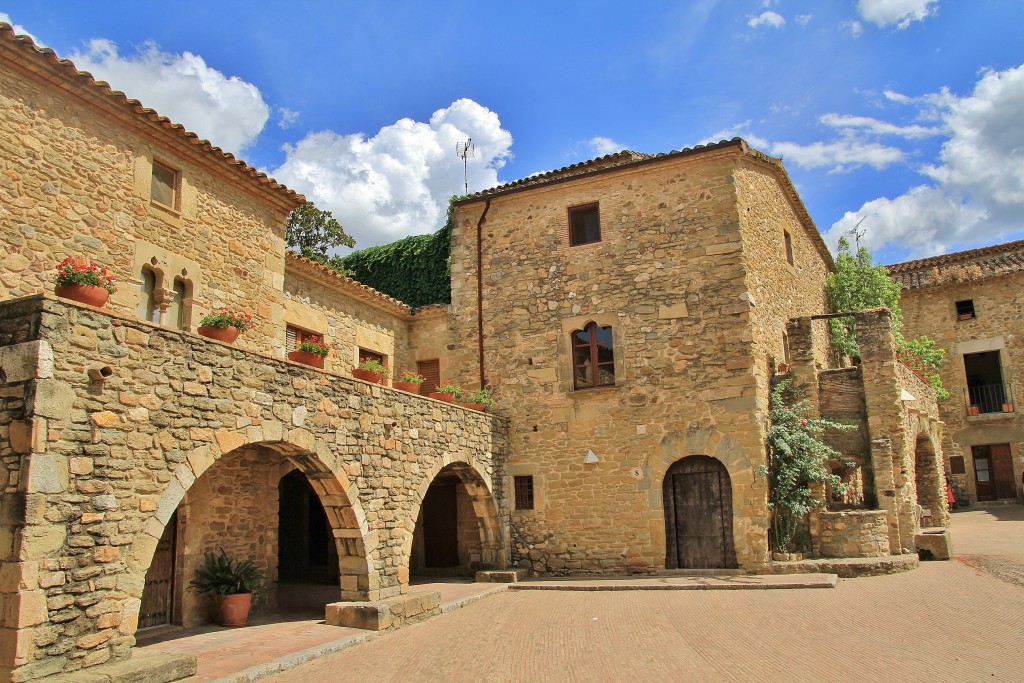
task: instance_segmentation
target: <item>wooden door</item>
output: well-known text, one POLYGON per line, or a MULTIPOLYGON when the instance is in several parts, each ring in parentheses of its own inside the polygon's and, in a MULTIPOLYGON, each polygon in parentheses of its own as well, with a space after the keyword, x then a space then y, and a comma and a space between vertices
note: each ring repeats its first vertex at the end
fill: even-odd
POLYGON ((425 396, 437 389, 441 382, 440 371, 440 362, 438 358, 429 360, 417 361, 417 372, 425 377, 425 381, 420 386, 420 394, 425 396))
POLYGON ((138 627, 142 629, 171 623, 173 607, 174 562, 176 539, 177 516, 175 511, 169 520, 159 541, 151 564, 146 576, 140 611, 138 627))
POLYGON ((972 450, 977 498, 978 501, 996 501, 996 490, 994 481, 991 452, 989 446, 974 446, 972 450))
POLYGON ((457 497, 456 484, 443 484, 435 483, 430 486, 424 498, 422 509, 424 553, 424 567, 435 568, 459 567, 457 497))
POLYGON ((663 485, 663 496, 666 525, 666 568, 730 568, 736 566, 732 529, 732 499, 729 475, 722 463, 708 456, 692 456, 675 463, 667 472, 663 485))
POLYGON ((992 444, 990 448, 995 495, 997 499, 1016 499, 1016 485, 1013 471, 1010 444, 992 444))

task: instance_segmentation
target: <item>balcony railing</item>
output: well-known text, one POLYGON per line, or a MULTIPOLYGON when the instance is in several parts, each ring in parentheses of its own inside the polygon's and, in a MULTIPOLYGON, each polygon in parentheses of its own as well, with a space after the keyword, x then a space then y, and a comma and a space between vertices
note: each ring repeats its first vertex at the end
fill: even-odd
POLYGON ((997 413, 1010 413, 1015 412, 1015 405, 1013 387, 1009 384, 996 384, 992 385, 977 385, 964 388, 964 394, 967 412, 968 416, 997 413))

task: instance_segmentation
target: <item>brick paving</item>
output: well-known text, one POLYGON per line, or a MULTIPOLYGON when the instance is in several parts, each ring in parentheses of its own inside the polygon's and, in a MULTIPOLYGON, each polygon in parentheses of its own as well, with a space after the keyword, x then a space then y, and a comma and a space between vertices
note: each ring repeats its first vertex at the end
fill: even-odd
POLYGON ((834 590, 734 591, 635 591, 589 592, 513 591, 499 593, 459 610, 317 659, 263 681, 336 681, 342 671, 346 680, 402 681, 863 681, 1024 681, 1024 656, 1021 651, 1024 616, 1024 587, 986 566, 985 561, 1024 571, 1024 508, 1018 506, 956 513, 953 518, 955 561, 923 563, 916 571, 881 577, 841 580, 834 590))

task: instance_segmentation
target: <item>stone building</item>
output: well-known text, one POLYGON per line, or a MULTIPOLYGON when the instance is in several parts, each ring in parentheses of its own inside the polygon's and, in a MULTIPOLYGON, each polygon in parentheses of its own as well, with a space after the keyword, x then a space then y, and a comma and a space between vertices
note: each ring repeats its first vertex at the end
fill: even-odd
POLYGON ((141 626, 205 623, 210 605, 185 589, 204 553, 220 547, 265 569, 272 589, 288 581, 328 581, 338 586, 338 598, 410 616, 423 602, 403 602, 411 574, 464 573, 512 565, 542 573, 646 573, 678 568, 739 568, 746 571, 783 571, 769 557, 767 486, 763 476, 768 388, 785 364, 819 407, 863 421, 859 436, 840 445, 857 462, 855 509, 824 513, 810 521, 815 551, 825 557, 895 555, 914 548, 918 506, 936 505, 941 464, 933 397, 919 380, 897 363, 886 311, 861 313, 865 361, 859 369, 835 368, 820 315, 827 313, 823 281, 833 262, 780 162, 736 140, 660 155, 616 154, 479 193, 457 204, 452 237, 452 305, 414 309, 284 249, 284 220, 304 198, 0 24, 0 567, 0 671, 17 681, 70 672, 128 656, 141 626), (494 416, 349 377, 357 359, 372 354, 392 366, 495 390, 494 416), (101 310, 54 297, 49 277, 67 256, 106 265, 121 286, 101 310), (257 325, 231 346, 195 334, 201 316, 224 307, 250 311, 257 325), (322 370, 287 360, 296 342, 313 337, 334 347, 322 370))
POLYGON ((957 498, 962 502, 1014 502, 1022 499, 1021 477, 1024 470, 1024 421, 1021 417, 1019 392, 1024 380, 1024 349, 1020 346, 1024 328, 1024 240, 902 263, 887 267, 892 277, 903 285, 901 300, 906 335, 926 335, 947 351, 939 372, 950 397, 940 404, 942 418, 946 425, 943 450, 947 458, 947 472, 957 498))
POLYGON ((507 565, 502 480, 506 446, 502 419, 343 376, 360 355, 375 353, 391 364, 447 368, 430 331, 445 319, 444 308, 412 312, 407 306, 284 250, 284 221, 302 197, 56 57, 0 26, 0 394, 0 676, 23 680, 80 669, 128 655, 140 626, 207 622, 209 603, 185 589, 203 553, 221 547, 236 557, 253 557, 274 588, 286 580, 333 580, 340 600, 402 602, 411 574, 429 563, 455 572, 507 565), (107 307, 100 310, 54 298, 50 279, 58 261, 83 257, 108 268, 120 284, 107 307), (201 315, 222 307, 250 311, 257 325, 231 346, 194 334, 201 315), (334 347, 324 371, 286 360, 297 339, 318 336, 334 347))

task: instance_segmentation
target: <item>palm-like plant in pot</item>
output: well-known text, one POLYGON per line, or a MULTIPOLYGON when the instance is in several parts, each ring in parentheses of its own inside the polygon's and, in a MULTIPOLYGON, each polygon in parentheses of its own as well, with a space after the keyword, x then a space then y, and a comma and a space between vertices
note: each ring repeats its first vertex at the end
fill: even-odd
POLYGON ((225 626, 243 626, 247 624, 252 595, 264 591, 263 570, 255 565, 255 561, 251 558, 243 560, 232 560, 223 549, 219 547, 219 555, 212 552, 204 552, 204 562, 196 570, 196 576, 188 586, 201 594, 213 594, 220 613, 220 623, 225 626))

